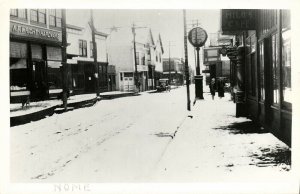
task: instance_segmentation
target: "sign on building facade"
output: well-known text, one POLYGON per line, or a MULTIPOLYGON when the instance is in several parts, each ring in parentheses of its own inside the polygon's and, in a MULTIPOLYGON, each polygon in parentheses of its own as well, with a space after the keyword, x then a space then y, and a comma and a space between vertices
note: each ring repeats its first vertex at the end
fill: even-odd
POLYGON ((255 30, 256 26, 256 10, 248 9, 222 9, 221 19, 222 21, 222 31, 224 32, 229 31, 234 31, 251 30, 255 30))

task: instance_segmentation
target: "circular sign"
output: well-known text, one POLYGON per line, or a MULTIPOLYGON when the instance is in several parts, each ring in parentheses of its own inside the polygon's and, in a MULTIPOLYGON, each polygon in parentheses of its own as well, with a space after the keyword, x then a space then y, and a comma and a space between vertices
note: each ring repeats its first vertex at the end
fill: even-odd
POLYGON ((207 34, 205 30, 199 27, 197 27, 190 30, 190 32, 188 34, 188 39, 191 44, 195 47, 200 47, 204 45, 207 39, 207 34))

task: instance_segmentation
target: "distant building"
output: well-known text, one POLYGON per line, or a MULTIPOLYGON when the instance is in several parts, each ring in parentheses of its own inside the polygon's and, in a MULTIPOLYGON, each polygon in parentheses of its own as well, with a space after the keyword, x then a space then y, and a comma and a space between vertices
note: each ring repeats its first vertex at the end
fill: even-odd
POLYGON ((46 99, 53 95, 59 94, 62 90, 61 64, 62 58, 62 52, 61 48, 62 44, 62 17, 62 10, 58 9, 11 9, 10 12, 10 74, 10 103, 23 101, 29 97, 31 101, 46 99))
POLYGON ((164 58, 163 61, 163 78, 168 78, 170 79, 170 83, 174 85, 183 85, 184 83, 184 63, 183 59, 179 58, 170 58, 170 61, 169 58, 164 58))
POLYGON ((151 30, 148 28, 141 28, 135 30, 136 36, 135 35, 136 55, 136 63, 137 69, 135 68, 134 49, 134 45, 132 29, 128 28, 121 28, 111 32, 108 39, 108 62, 116 67, 116 89, 122 91, 133 91, 137 89, 135 85, 135 73, 137 70, 137 80, 139 84, 140 91, 143 91, 155 88, 155 82, 156 72, 162 70, 162 58, 163 50, 160 38, 160 35, 157 42, 154 41, 151 30))

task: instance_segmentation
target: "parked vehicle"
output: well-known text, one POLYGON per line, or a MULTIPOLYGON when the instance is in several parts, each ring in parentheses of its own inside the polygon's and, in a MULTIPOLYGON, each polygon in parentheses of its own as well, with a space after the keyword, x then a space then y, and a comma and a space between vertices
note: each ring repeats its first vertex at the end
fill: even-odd
POLYGON ((158 92, 165 91, 170 91, 171 89, 169 82, 169 79, 159 79, 159 84, 156 88, 158 92))

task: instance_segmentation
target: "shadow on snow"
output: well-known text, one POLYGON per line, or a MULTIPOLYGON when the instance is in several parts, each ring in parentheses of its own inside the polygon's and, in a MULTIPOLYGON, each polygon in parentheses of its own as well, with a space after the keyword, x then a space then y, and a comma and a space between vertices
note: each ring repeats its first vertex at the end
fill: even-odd
POLYGON ((229 125, 224 126, 220 126, 212 129, 221 130, 225 130, 229 131, 230 134, 246 134, 259 133, 259 134, 263 133, 267 133, 267 131, 266 131, 260 127, 255 125, 252 121, 247 121, 243 122, 239 122, 233 123, 229 125))

